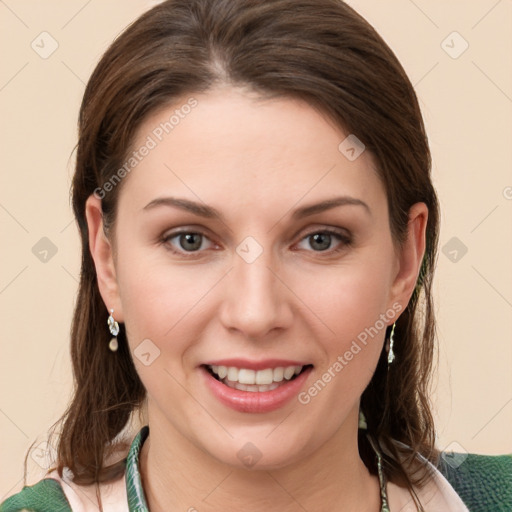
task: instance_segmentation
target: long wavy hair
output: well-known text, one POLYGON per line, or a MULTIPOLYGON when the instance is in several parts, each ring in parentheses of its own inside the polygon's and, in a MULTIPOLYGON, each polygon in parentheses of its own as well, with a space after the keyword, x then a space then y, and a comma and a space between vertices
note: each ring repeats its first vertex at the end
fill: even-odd
MULTIPOLYGON (((438 200, 431 180, 431 158, 422 117, 415 92, 400 63, 385 42, 365 20, 341 0, 169 0, 144 13, 116 39, 101 58, 86 87, 79 115, 79 134, 72 190, 72 203, 81 236, 82 250, 81 273, 71 333, 71 356, 74 375, 74 392, 68 408, 57 424, 59 428, 56 466, 61 477, 64 468, 70 468, 76 484, 84 485, 112 481, 124 474, 124 459, 107 464, 109 457, 128 445, 121 433, 145 403, 146 391, 136 371, 122 325, 119 337, 119 350, 114 354, 108 349, 107 310, 98 290, 95 268, 89 248, 85 204, 88 197, 111 180, 133 150, 133 140, 143 120, 188 94, 205 92, 219 84, 247 87, 265 97, 299 98, 323 112, 347 133, 356 134, 373 156, 387 195, 391 233, 398 248, 407 237, 408 211, 415 202, 426 202, 429 212, 426 234, 426 249, 417 286, 408 305, 396 322, 394 349, 396 359, 389 369, 384 348, 372 379, 360 400, 367 422, 367 432, 382 449, 386 478, 412 489, 425 483, 428 465, 417 468, 417 453, 436 464, 440 453, 435 449, 435 432, 429 397, 434 356, 435 322, 432 299, 432 285, 439 230, 438 200)), ((123 181, 102 197, 102 209, 105 228, 115 225, 117 200, 123 188, 123 181)), ((366 434, 359 436, 359 453, 372 474, 377 472, 375 457, 366 434)))

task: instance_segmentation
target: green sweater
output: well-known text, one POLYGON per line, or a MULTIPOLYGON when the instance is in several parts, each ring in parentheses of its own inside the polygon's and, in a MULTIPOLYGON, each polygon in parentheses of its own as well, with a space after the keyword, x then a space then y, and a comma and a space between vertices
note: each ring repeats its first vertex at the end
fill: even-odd
POLYGON ((512 454, 499 456, 489 456, 473 454, 468 454, 463 463, 457 467, 453 467, 442 457, 438 468, 467 506, 470 512, 512 512, 512 454))
MULTIPOLYGON (((438 468, 466 505, 470 512, 512 512, 512 455, 490 456, 471 454, 448 454, 441 458, 438 468), (452 463, 458 459, 458 463, 452 463)), ((21 491, 5 500, 0 506, 0 512, 18 512, 27 510, 33 512, 73 512, 59 482, 50 478, 46 478, 31 486, 25 486, 21 491)), ((138 465, 139 452, 144 441, 148 434, 148 426, 142 428, 133 441, 127 457, 126 466, 126 474, 128 505, 130 512, 149 512, 143 492, 138 465)))

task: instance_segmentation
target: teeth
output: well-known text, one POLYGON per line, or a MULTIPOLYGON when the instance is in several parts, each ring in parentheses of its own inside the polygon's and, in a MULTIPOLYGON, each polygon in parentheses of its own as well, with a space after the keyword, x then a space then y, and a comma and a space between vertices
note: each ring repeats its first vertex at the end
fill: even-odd
POLYGON ((278 367, 273 370, 273 378, 274 382, 280 382, 283 380, 284 376, 284 368, 282 367, 278 367))
POLYGON ((273 369, 268 368, 270 369, 261 370, 257 371, 255 377, 255 383, 259 385, 268 385, 272 383, 273 381, 273 369))
POLYGON ((250 385, 242 384, 238 382, 233 382, 228 380, 224 383, 228 386, 232 388, 244 391, 255 392, 261 392, 270 391, 276 389, 280 385, 277 383, 273 383, 270 385, 250 385))
POLYGON ((302 370, 304 366, 294 366, 270 368, 256 371, 251 369, 213 365, 208 367, 226 384, 234 388, 247 391, 267 391, 271 389, 275 389, 274 384, 291 379, 294 375, 298 375, 302 370))
POLYGON ((213 370, 219 377, 221 379, 225 378, 227 375, 228 371, 227 367, 223 366, 219 366, 217 371, 213 370))
POLYGON ((227 379, 233 381, 238 381, 238 376, 239 372, 238 368, 234 367, 230 367, 226 370, 228 370, 227 375, 227 379))
POLYGON ((289 367, 286 367, 284 370, 284 377, 286 380, 290 380, 295 373, 295 367, 293 366, 289 367))
POLYGON ((256 374, 257 373, 253 370, 249 369, 240 369, 238 373, 238 382, 242 384, 246 384, 253 385, 255 384, 256 374))

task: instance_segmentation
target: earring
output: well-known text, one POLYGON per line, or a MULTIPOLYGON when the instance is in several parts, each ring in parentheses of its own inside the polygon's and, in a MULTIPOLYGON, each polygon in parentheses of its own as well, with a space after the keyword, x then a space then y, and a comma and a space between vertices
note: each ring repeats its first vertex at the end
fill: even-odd
POLYGON ((393 350, 394 338, 394 334, 396 323, 397 322, 395 322, 392 327, 391 334, 390 333, 389 343, 388 356, 387 358, 388 362, 388 366, 392 364, 395 358, 395 355, 393 350))
POLYGON ((114 319, 113 315, 114 309, 110 309, 110 314, 108 318, 108 325, 110 333, 114 336, 109 343, 109 349, 113 352, 117 351, 118 347, 117 335, 119 334, 119 324, 114 319))
POLYGON ((364 414, 361 409, 359 412, 359 417, 358 428, 363 430, 367 430, 367 424, 366 419, 364 414))

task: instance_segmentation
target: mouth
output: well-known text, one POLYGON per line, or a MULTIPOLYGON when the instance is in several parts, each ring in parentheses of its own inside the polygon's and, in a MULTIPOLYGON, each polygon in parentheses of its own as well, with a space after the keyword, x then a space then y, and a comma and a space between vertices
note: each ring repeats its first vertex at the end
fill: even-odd
POLYGON ((241 391, 254 392, 260 393, 274 390, 285 385, 289 382, 294 380, 313 366, 310 363, 306 365, 294 365, 271 367, 256 370, 248 368, 240 368, 235 366, 213 365, 203 365, 207 372, 215 379, 228 387, 241 391))
POLYGON ((200 365, 201 372, 204 376, 206 387, 215 398, 222 404, 236 411, 246 413, 269 413, 291 403, 305 385, 313 369, 313 364, 301 364, 297 361, 268 360, 264 362, 254 362, 236 359, 218 361, 200 365))

